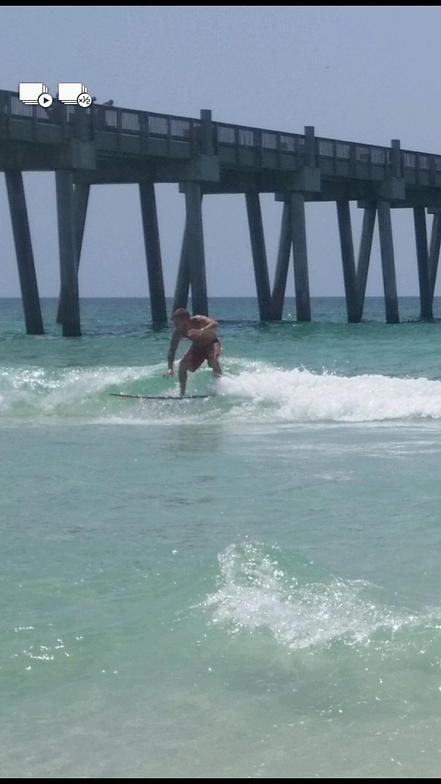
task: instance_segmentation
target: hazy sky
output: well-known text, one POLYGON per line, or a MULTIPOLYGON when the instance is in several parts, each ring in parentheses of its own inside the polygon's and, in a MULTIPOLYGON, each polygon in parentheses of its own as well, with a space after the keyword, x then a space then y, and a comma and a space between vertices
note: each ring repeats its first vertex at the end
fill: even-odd
MULTIPOLYGON (((44 81, 55 94, 59 81, 83 82, 100 102, 112 97, 117 105, 197 117, 201 108, 212 108, 214 119, 302 133, 304 125, 315 125, 317 135, 382 144, 399 137, 404 148, 441 153, 440 52, 441 7, 424 6, 237 6, 35 6, 3 6, 0 10, 1 89, 17 89, 18 81, 44 81)), ((148 293, 137 185, 109 185, 92 187, 80 272, 80 291, 83 296, 126 296, 148 293)), ((244 196, 211 196, 204 198, 204 220, 208 286, 210 295, 251 295, 255 293, 244 196)), ((25 174, 25 180, 39 285, 41 296, 57 295, 59 283, 54 174, 25 174)), ((312 295, 343 294, 343 286, 335 204, 306 205, 312 295)), ((161 185, 157 192, 166 293, 173 293, 184 218, 184 200, 176 185, 161 185)), ((412 211, 393 211, 398 290, 403 295, 418 292, 412 211)), ((20 294, 3 175, 0 175, 0 297, 20 294)), ((281 208, 270 195, 263 196, 262 205, 271 277, 275 265, 281 208)), ((378 245, 376 237, 367 294, 382 293, 378 245)), ((357 245, 360 222, 360 211, 354 205, 353 222, 357 245)), ((293 276, 291 268, 288 291, 293 292, 293 276)))

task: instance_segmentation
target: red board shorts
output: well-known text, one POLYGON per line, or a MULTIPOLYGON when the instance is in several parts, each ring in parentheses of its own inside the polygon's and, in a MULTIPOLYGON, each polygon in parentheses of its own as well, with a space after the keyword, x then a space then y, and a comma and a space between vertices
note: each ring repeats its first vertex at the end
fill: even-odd
POLYGON ((206 359, 210 367, 213 367, 214 362, 219 358, 221 350, 221 345, 218 339, 208 346, 204 347, 197 347, 192 345, 184 355, 182 359, 185 363, 188 369, 192 372, 196 371, 206 359))

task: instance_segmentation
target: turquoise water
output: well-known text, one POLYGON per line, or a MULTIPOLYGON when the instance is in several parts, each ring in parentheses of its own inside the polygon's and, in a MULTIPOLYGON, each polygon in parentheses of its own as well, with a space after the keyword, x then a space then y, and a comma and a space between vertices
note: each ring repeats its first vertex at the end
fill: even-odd
MULTIPOLYGON (((162 378, 170 333, 150 331, 145 302, 91 299, 82 303, 84 337, 62 340, 53 324, 56 302, 44 302, 47 337, 24 336, 20 303, 12 300, 0 302, 0 496, 1 500, 0 769, 2 777, 339 777, 437 777, 441 763, 441 607, 440 584, 441 526, 441 323, 419 324, 417 299, 401 301, 402 325, 385 325, 381 300, 367 300, 366 323, 346 326, 342 299, 314 301, 315 324, 259 324, 254 300, 212 300, 211 313, 221 320, 224 376, 213 399, 177 402, 118 400, 108 392, 163 394, 176 391, 176 381, 162 378)), ((189 392, 212 390, 211 374, 205 368, 190 378, 189 392)))

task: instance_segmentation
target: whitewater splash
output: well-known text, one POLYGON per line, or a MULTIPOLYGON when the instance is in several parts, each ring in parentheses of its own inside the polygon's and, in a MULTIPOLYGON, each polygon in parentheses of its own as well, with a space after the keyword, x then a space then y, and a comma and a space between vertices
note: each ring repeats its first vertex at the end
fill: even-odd
POLYGON ((224 377, 220 383, 220 389, 225 395, 235 397, 248 402, 248 410, 259 407, 263 413, 274 416, 279 420, 295 422, 328 421, 347 422, 370 422, 388 420, 427 418, 441 418, 441 382, 422 378, 400 378, 369 374, 348 377, 325 373, 319 374, 300 369, 282 370, 256 364, 252 369, 241 372, 238 376, 224 377))
POLYGON ((260 631, 267 632, 279 643, 293 650, 327 646, 339 639, 349 645, 368 643, 373 634, 382 628, 388 636, 404 628, 425 625, 439 621, 439 612, 429 612, 422 617, 379 606, 362 595, 368 594, 370 586, 365 581, 332 579, 328 582, 305 582, 289 576, 278 564, 274 547, 269 554, 263 545, 247 541, 239 545, 232 544, 218 556, 220 571, 217 590, 208 596, 201 606, 211 612, 211 623, 226 626, 232 633, 245 632, 250 634, 260 631))
POLYGON ((132 383, 153 374, 155 368, 130 367, 126 368, 116 367, 75 368, 60 369, 0 367, 0 414, 27 415, 40 415, 73 414, 94 409, 93 403, 104 394, 111 390, 118 390, 121 385, 132 383))
POLYGON ((164 423, 180 421, 249 421, 303 423, 314 422, 378 422, 390 420, 441 419, 441 382, 424 378, 400 378, 369 374, 348 377, 299 369, 286 370, 241 359, 232 359, 225 364, 226 374, 213 389, 211 373, 206 369, 190 378, 189 390, 194 393, 217 392, 217 396, 198 407, 184 405, 172 412, 167 405, 147 406, 109 398, 109 392, 124 392, 134 394, 176 394, 178 381, 165 381, 162 377, 163 365, 139 367, 112 367, 30 368, 0 367, 0 417, 4 422, 9 418, 40 420, 78 420, 146 423, 164 423))

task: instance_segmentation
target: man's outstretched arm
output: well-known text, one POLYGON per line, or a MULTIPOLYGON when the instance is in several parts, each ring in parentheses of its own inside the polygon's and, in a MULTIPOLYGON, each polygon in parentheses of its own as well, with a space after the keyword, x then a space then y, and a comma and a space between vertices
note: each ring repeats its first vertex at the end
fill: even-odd
POLYGON ((167 358, 168 364, 168 369, 164 375, 167 376, 173 376, 174 372, 174 362, 177 349, 179 343, 182 336, 175 330, 172 336, 169 349, 167 358))

